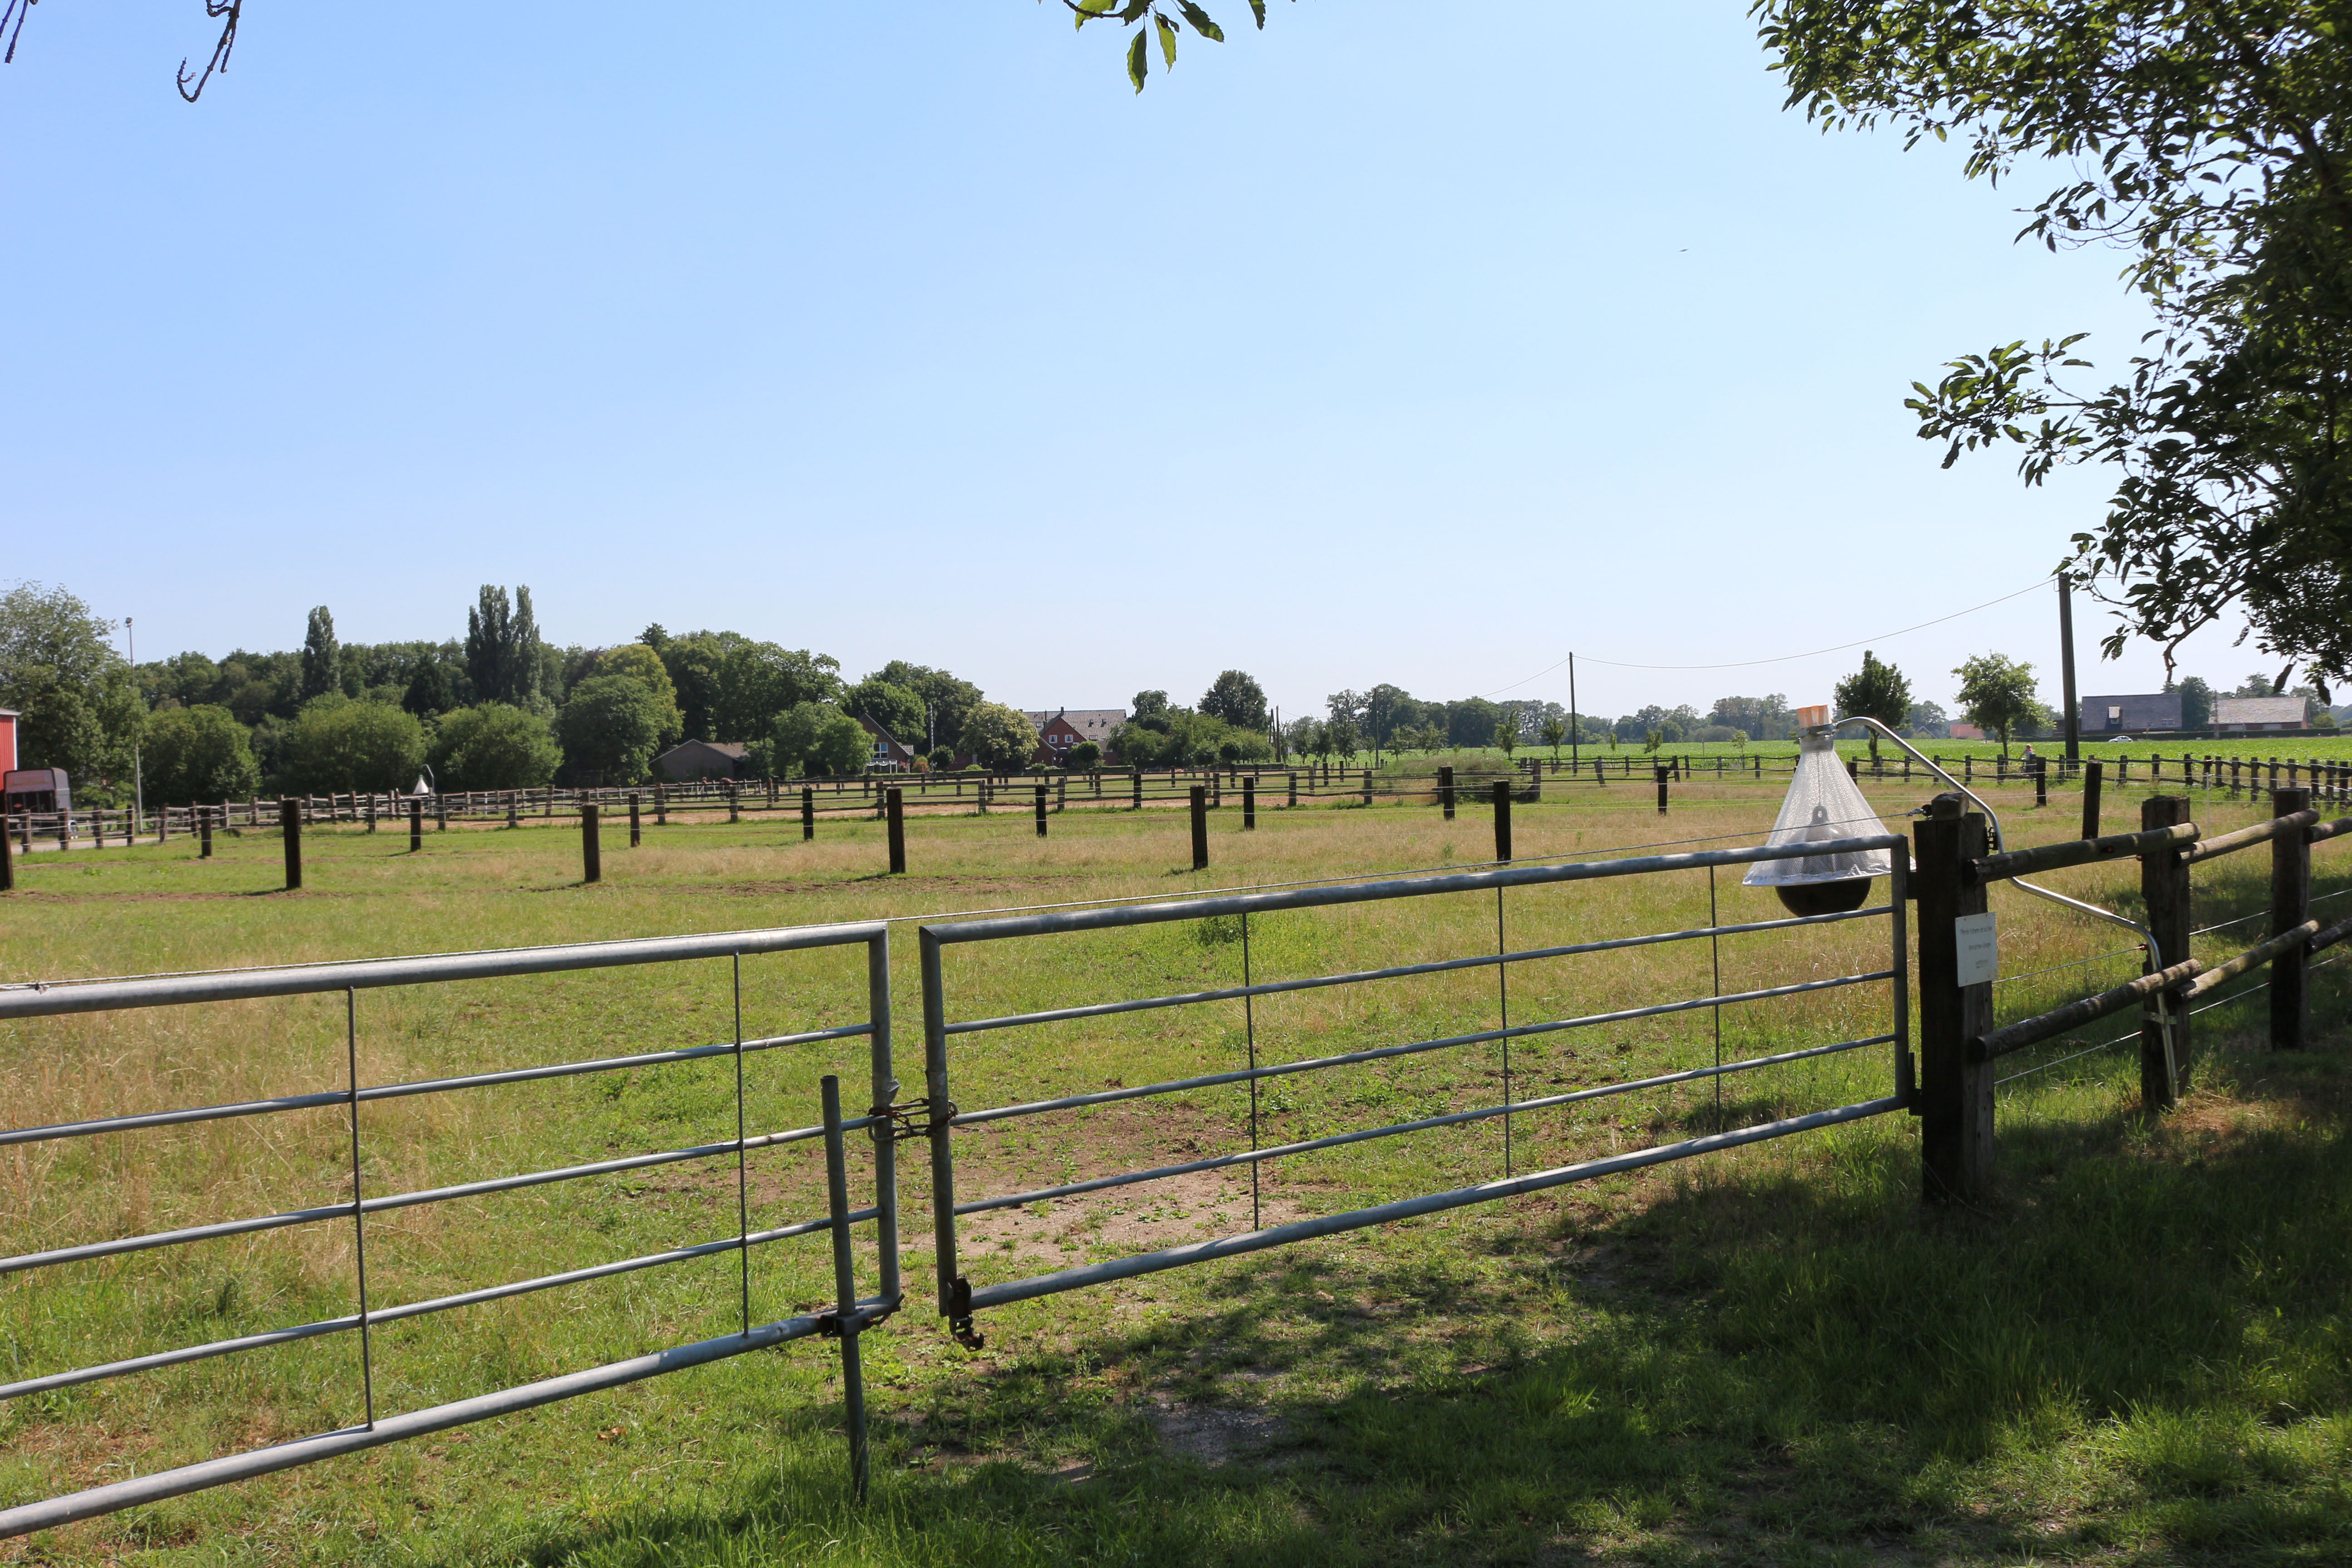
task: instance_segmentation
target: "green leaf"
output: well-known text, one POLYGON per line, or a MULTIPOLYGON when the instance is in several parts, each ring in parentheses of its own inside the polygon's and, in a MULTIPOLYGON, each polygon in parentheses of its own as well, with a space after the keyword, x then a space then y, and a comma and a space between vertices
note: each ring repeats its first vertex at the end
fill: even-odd
POLYGON ((1265 24, 1266 10, 1265 0, 1250 0, 1257 28, 1262 31, 1265 24))
POLYGON ((1187 21, 1198 34, 1213 41, 1223 42, 1224 38, 1222 29, 1193 0, 1178 0, 1179 7, 1187 21))
POLYGON ((1118 0, 1066 0, 1075 14, 1074 26, 1081 30, 1087 21, 1101 18, 1118 4, 1118 0))
POLYGON ((1127 72, 1135 90, 1139 93, 1143 89, 1148 71, 1147 46, 1149 36, 1148 32, 1139 31, 1135 36, 1128 51, 1127 61, 1127 72))
POLYGON ((1180 30, 1175 23, 1164 16, 1155 15, 1153 19, 1159 32, 1162 51, 1167 66, 1171 69, 1177 56, 1177 40, 1180 35, 1180 30))

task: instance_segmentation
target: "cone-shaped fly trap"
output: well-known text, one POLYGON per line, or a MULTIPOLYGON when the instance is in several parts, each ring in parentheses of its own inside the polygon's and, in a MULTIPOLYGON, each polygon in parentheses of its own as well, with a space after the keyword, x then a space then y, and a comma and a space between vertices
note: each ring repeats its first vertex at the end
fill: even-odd
MULTIPOLYGON (((1880 836, 1888 831, 1872 810, 1836 752, 1825 710, 1801 710, 1801 720, 1808 721, 1792 781, 1767 844, 1770 847, 1880 836)), ((1746 885, 1771 887, 1790 912, 1803 917, 1860 909, 1867 898, 1873 879, 1892 873, 1889 851, 1882 850, 1823 854, 1755 863, 1743 879, 1746 885)))

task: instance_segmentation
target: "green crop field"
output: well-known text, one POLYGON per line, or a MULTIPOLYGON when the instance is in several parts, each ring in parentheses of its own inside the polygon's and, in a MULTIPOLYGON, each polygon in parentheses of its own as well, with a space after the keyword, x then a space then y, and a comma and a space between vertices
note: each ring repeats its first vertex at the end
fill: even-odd
MULTIPOLYGON (((908 1310, 865 1338, 876 1479, 863 1508, 848 1497, 835 1353, 813 1341, 1 1545, 0 1562, 475 1563, 2340 1563, 2352 1550, 2351 963, 2314 975, 2320 1047, 2291 1061, 2264 1050, 2260 1001, 2227 1003, 2197 1020, 2195 1089, 2173 1114, 2143 1116, 2131 1047, 2070 1059, 2001 1089, 1999 1187, 1978 1208, 1922 1211, 1915 1126, 1902 1116, 984 1313, 985 1351, 958 1349, 931 1313, 923 1146, 902 1151, 908 1310)), ((1484 809, 1265 804, 1249 834, 1230 790, 1198 874, 1180 811, 1067 810, 1040 840, 1024 811, 909 817, 909 875, 887 877, 879 823, 677 815, 634 851, 607 822, 602 884, 583 887, 569 826, 405 833, 310 828, 304 891, 280 893, 275 835, 27 856, 0 912, 7 984, 890 917, 903 1092, 921 1083, 913 917, 1459 867, 1491 854, 1484 809)), ((356 1342, 334 1335, 0 1405, 0 1507, 352 1423, 363 1409, 356 1342)), ((0 1221, 7 1254, 350 1198, 350 1133, 341 1107, 0 1150, 0 1221)), ((0 1381, 352 1310, 351 1228, 324 1223, 0 1278, 0 1381)), ((345 1079, 344 1002, 331 995, 0 1024, 6 1126, 336 1089, 345 1079)), ((353 1022, 363 1081, 404 1080, 731 1040, 733 972, 718 962, 358 993, 353 1022)), ((734 1062, 719 1058, 379 1103, 363 1110, 365 1190, 389 1193, 734 1137, 734 1062)), ((736 1234, 733 1156, 388 1212, 368 1224, 371 1301, 379 1308, 736 1234)), ((378 1328, 373 1352, 378 1412, 404 1411, 732 1330, 742 1311, 738 1258, 726 1255, 378 1328)), ((955 1098, 966 1109, 1234 1068, 1250 1047, 1238 1003, 958 1037, 955 1098)), ((1193 921, 949 950, 949 994, 961 1017, 1237 984, 1244 947, 1231 922, 1193 921)), ((1507 1068, 1519 1098, 1687 1067, 1728 1058, 1879 1033, 1889 1000, 1876 984, 1520 1040, 1507 1068)), ((958 1197, 971 1198, 1248 1146, 1251 1096, 1236 1086, 958 1132, 958 1197)), ((1876 1049, 1512 1119, 1510 1162, 1526 1170, 1886 1094, 1892 1064, 1876 1049)), ((963 1226, 963 1265, 977 1284, 1250 1228, 1252 1180, 1239 1168, 995 1212, 963 1226)), ((1658 817, 1649 788, 1552 784, 1514 814, 1521 860, 1760 840, 1782 786, 1699 777, 1658 817)), ((1249 933, 1254 980, 1492 952, 1497 900, 1465 895, 1258 917, 1249 933)), ((1477 970, 1261 999, 1253 1020, 1261 1061, 1494 1027, 1496 976, 1477 970)), ((1265 1142, 1494 1103, 1507 1064, 1487 1045, 1266 1082, 1256 1107, 1265 1142)), ((1267 1225, 1502 1174, 1505 1129, 1490 1121, 1269 1164, 1254 1199, 1267 1225)), ((1779 915, 1769 893, 1690 871, 1510 891, 1500 914, 1515 949, 1779 915)), ((1516 965, 1513 1023, 1710 995, 1717 957, 1690 942, 1516 965)), ((2135 973, 2115 930, 2000 889, 2005 1021, 2135 973)), ((863 1018, 863 957, 855 948, 744 959, 741 1028, 756 1037, 863 1018)), ((1875 919, 1724 941, 1723 991, 1883 968, 1887 927, 1875 919)), ((863 1105, 865 1043, 847 1039, 746 1058, 751 1130, 806 1125, 826 1071, 863 1105)), ((2226 957, 2262 935, 2269 859, 2259 850, 2198 868, 2200 957, 2226 957)), ((752 1155, 740 1194, 753 1229, 822 1213, 822 1162, 805 1142, 752 1155)), ((819 1236, 751 1255, 755 1322, 826 1303, 830 1259, 819 1236)), ((2075 835, 2077 796, 1989 788, 2018 846, 2075 835)), ((2131 913, 2134 866, 2055 872, 2053 885, 2131 913)), ((2321 910, 2352 909, 2352 850, 2315 851, 2321 910)), ((2219 831, 2267 816, 2253 799, 2199 791, 2196 820, 2219 831)), ((1864 777, 1864 791, 1897 830, 1931 786, 1864 777)), ((2115 1019, 2014 1063, 2032 1068, 2125 1032, 2115 1019)), ((2136 826, 2140 789, 2109 790, 2109 829, 2136 826)))

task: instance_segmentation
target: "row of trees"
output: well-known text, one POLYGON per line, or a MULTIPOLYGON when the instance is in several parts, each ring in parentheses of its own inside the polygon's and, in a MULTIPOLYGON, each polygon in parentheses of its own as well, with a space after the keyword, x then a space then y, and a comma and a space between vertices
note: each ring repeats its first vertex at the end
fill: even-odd
POLYGON ((621 647, 554 647, 541 637, 528 588, 483 587, 467 614, 464 638, 369 645, 341 642, 328 606, 310 611, 300 647, 278 652, 184 653, 132 668, 113 644, 118 628, 68 590, 24 582, 0 595, 0 705, 20 710, 20 764, 68 770, 80 798, 100 805, 129 800, 135 776, 156 803, 244 798, 266 791, 402 790, 427 771, 445 790, 534 788, 554 782, 626 784, 646 779, 654 756, 684 739, 745 742, 754 773, 843 773, 864 767, 872 748, 859 714, 945 761, 969 751, 993 767, 1025 766, 1037 737, 1025 720, 947 671, 898 660, 849 685, 833 658, 720 630, 672 635, 656 624, 621 647))

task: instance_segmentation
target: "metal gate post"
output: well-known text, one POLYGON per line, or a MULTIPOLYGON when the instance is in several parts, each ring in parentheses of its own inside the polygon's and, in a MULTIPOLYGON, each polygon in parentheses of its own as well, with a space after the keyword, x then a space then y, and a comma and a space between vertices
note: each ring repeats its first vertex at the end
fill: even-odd
POLYGON ((828 1074, 821 1081, 832 1242, 837 1305, 833 1329, 839 1339, 853 1489, 856 1500, 863 1502, 867 1493, 868 1453, 859 1339, 862 1323, 856 1289, 839 1079, 828 1074))
POLYGON ((957 1341, 976 1349, 981 1342, 971 1330, 969 1283, 959 1274, 951 1139, 955 1108, 950 1100, 940 942, 933 931, 922 927, 919 931, 920 980, 923 996, 928 1134, 929 1141, 938 1308, 957 1341))

